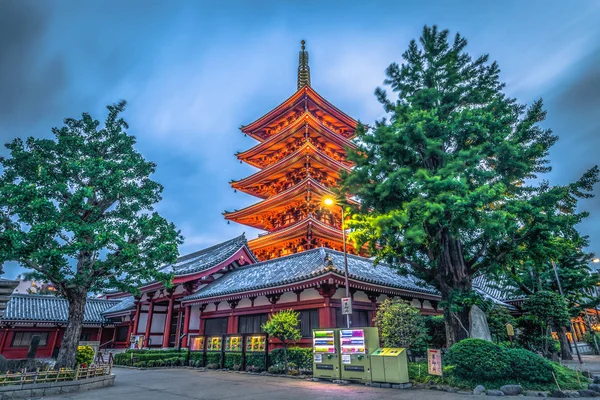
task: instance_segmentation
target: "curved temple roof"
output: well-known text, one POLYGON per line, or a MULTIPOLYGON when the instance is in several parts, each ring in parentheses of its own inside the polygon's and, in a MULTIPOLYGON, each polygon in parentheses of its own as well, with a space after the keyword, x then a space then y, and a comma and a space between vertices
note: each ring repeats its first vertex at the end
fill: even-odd
MULTIPOLYGON (((28 321, 59 322, 66 323, 68 318, 68 302, 66 299, 52 295, 18 294, 13 294, 10 299, 4 316, 1 321, 28 321)), ((95 299, 91 298, 86 301, 84 316, 84 324, 96 324, 105 323, 106 321, 102 314, 107 310, 119 304, 121 300, 117 300, 95 299)))
MULTIPOLYGON (((251 265, 231 272, 193 294, 184 298, 184 302, 263 289, 285 285, 313 278, 328 272, 343 274, 343 253, 329 249, 319 248, 251 265)), ((348 255, 349 279, 397 289, 402 289, 437 296, 437 291, 412 276, 401 276, 392 267, 385 264, 373 265, 373 261, 363 257, 348 255)))

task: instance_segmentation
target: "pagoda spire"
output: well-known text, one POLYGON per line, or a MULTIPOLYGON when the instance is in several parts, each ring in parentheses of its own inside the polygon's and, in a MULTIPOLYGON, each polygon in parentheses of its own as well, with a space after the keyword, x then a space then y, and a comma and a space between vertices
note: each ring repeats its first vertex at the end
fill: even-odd
POLYGON ((309 58, 308 53, 305 49, 305 40, 301 40, 301 50, 299 53, 298 79, 298 90, 306 86, 310 86, 310 69, 308 64, 309 58))

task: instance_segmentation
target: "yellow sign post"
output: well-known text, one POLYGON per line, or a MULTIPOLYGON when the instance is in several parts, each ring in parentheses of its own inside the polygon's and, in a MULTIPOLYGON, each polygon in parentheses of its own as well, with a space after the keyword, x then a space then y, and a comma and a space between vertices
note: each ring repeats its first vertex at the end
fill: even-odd
POLYGON ((508 336, 512 347, 513 342, 513 338, 515 334, 513 325, 509 323, 506 324, 507 336, 508 336))

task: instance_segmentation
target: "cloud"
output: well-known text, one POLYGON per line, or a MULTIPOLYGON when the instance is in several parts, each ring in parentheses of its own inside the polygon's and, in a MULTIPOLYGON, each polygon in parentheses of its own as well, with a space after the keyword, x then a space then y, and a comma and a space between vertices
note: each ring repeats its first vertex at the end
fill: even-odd
POLYGON ((0 3, 0 48, 2 52, 0 63, 0 117, 3 121, 4 129, 8 129, 6 125, 10 123, 50 114, 66 85, 66 66, 63 58, 57 54, 45 54, 45 44, 44 35, 50 21, 51 15, 43 3, 20 0, 5 0, 0 3))

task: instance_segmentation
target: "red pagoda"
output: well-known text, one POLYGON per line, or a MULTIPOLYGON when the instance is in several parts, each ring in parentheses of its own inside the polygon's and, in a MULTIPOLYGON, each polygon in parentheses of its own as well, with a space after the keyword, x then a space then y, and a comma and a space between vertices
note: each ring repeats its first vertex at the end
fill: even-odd
POLYGON ((263 261, 319 247, 341 250, 343 246, 340 210, 324 208, 321 204, 323 196, 333 196, 331 188, 338 185, 341 170, 350 170, 352 163, 346 159, 346 149, 355 147, 351 141, 355 133, 357 122, 334 106, 316 92, 310 85, 310 72, 308 64, 308 53, 303 40, 299 55, 298 90, 290 98, 257 120, 241 128, 242 132, 260 142, 249 150, 236 154, 238 159, 260 169, 255 174, 243 179, 231 182, 233 188, 258 197, 261 201, 243 209, 224 213, 226 219, 267 231, 254 240, 249 241, 249 246, 259 260, 263 261))

